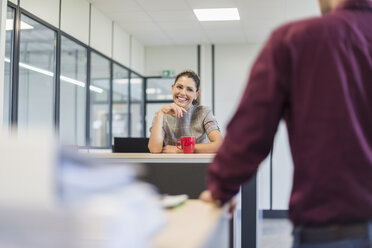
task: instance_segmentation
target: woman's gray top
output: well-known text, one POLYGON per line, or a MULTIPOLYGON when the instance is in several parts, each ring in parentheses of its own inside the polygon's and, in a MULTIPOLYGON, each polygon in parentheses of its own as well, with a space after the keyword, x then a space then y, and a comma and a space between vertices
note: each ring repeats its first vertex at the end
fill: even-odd
MULTIPOLYGON (((178 118, 173 115, 168 114, 164 115, 163 120, 163 127, 164 145, 176 145, 176 141, 183 136, 195 136, 196 143, 206 143, 210 142, 208 138, 209 133, 214 130, 220 130, 217 122, 212 112, 208 107, 204 106, 197 105, 197 106, 192 105, 188 110, 187 113, 183 113, 183 118, 178 118)), ((154 124, 156 114, 153 121, 154 124)), ((151 133, 151 127, 150 130, 151 133)))

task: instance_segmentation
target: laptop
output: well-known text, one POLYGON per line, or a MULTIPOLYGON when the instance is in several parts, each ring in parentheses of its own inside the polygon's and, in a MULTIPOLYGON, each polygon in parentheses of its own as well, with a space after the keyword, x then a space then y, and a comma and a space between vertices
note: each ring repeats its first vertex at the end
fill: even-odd
POLYGON ((148 153, 150 152, 148 148, 148 146, 149 138, 138 138, 118 137, 114 137, 114 141, 113 150, 114 153, 148 153))

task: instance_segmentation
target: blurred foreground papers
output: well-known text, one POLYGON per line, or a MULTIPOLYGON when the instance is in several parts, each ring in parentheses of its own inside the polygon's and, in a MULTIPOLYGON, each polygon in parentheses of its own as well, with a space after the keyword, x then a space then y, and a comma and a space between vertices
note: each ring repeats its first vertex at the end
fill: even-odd
POLYGON ((159 229, 164 224, 165 216, 155 192, 152 187, 147 184, 136 181, 135 172, 130 166, 122 165, 98 164, 94 161, 75 153, 62 151, 58 147, 53 135, 34 131, 32 135, 19 136, 18 138, 0 136, 0 248, 99 248, 147 247, 151 238, 159 229))

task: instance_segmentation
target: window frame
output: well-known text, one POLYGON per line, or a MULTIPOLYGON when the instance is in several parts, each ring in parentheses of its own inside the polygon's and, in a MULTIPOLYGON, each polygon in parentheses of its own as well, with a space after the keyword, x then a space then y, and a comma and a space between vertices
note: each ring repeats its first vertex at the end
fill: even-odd
MULTIPOLYGON (((3 107, 8 106, 6 113, 7 116, 6 119, 7 120, 3 119, 3 123, 6 131, 11 129, 12 117, 12 106, 13 96, 12 98, 13 92, 13 78, 14 72, 13 74, 14 66, 14 56, 16 28, 16 7, 15 7, 11 5, 7 5, 6 16, 6 20, 8 15, 8 10, 11 9, 13 16, 13 21, 12 25, 13 27, 11 35, 10 43, 11 49, 10 47, 9 66, 9 78, 7 83, 9 88, 8 92, 4 92, 4 94, 9 94, 9 95, 6 106, 5 103, 3 107)), ((5 112, 3 112, 3 117, 5 117, 5 112)), ((5 44, 6 42, 6 37, 5 38, 5 44)), ((5 69, 5 64, 4 66, 4 71, 5 69)), ((6 36, 6 31, 5 30, 5 34, 6 36)), ((5 75, 5 70, 4 73, 5 75)))
MULTIPOLYGON (((130 95, 131 97, 130 88, 131 74, 131 70, 124 66, 114 61, 113 60, 112 67, 112 89, 111 87, 112 91, 111 111, 113 112, 113 107, 114 103, 115 103, 113 98, 114 82, 114 66, 117 66, 127 71, 128 75, 128 83, 127 87, 128 97, 126 104, 127 104, 127 116, 128 114, 127 123, 127 129, 128 127, 127 133, 127 137, 130 137, 131 124, 130 105, 130 95)), ((113 140, 113 134, 111 137, 111 140, 113 140)), ((112 122, 111 127, 112 129, 113 122, 112 122)), ((110 114, 113 115, 113 113, 110 114)), ((112 116, 113 117, 112 115, 111 120, 112 120, 112 116)))
MULTIPOLYGON (((147 80, 150 79, 161 79, 164 77, 158 76, 148 76, 150 77, 146 77, 144 85, 144 93, 145 97, 144 102, 144 135, 146 136, 147 125, 148 126, 146 119, 147 111, 147 104, 157 104, 162 103, 166 104, 173 103, 173 100, 149 100, 148 101, 146 92, 147 88, 147 80)), ((175 80, 175 77, 172 77, 173 81, 175 80)))
MULTIPOLYGON (((88 47, 82 42, 68 34, 62 31, 61 30, 59 40, 60 38, 60 49, 59 58, 58 60, 60 64, 61 62, 62 37, 63 37, 76 44, 84 48, 86 52, 86 60, 87 58, 86 66, 85 70, 86 70, 86 79, 85 100, 85 122, 84 129, 85 127, 85 132, 84 136, 85 144, 86 145, 82 146, 77 145, 77 147, 83 148, 87 148, 88 147, 89 135, 89 129, 87 132, 87 128, 90 126, 89 120, 86 116, 90 114, 86 112, 89 110, 89 106, 87 106, 89 97, 87 94, 89 93, 90 77, 89 79, 90 74, 89 61, 90 59, 88 47)), ((56 119, 56 120, 58 127, 58 134, 60 134, 60 126, 59 128, 61 114, 60 116, 60 111, 61 95, 60 97, 61 89, 61 83, 59 86, 59 108, 58 119, 56 119)), ((60 69, 59 73, 59 79, 61 75, 61 69, 60 69)), ((59 63, 59 69, 60 67, 61 68, 60 65, 59 63)))
MULTIPOLYGON (((141 112, 141 116, 143 124, 143 129, 142 136, 145 137, 145 129, 146 125, 145 120, 145 106, 146 92, 145 94, 146 77, 115 60, 75 38, 67 33, 34 15, 18 5, 8 1, 7 6, 14 9, 14 34, 12 42, 12 54, 13 61, 11 61, 10 87, 11 92, 9 108, 10 118, 9 124, 15 127, 13 132, 17 133, 18 119, 18 102, 19 98, 18 94, 19 86, 19 65, 20 43, 20 21, 21 15, 24 15, 54 31, 56 33, 55 40, 55 56, 56 56, 54 73, 55 73, 53 89, 53 125, 56 132, 59 136, 60 110, 60 92, 61 58, 61 42, 62 36, 78 44, 87 49, 87 74, 86 91, 85 136, 85 146, 78 146, 78 148, 83 148, 106 149, 111 148, 112 134, 112 118, 113 96, 113 65, 115 64, 128 71, 128 80, 130 82, 133 74, 142 79, 143 81, 143 91, 141 112), (92 147, 90 141, 90 96, 89 92, 91 72, 91 53, 93 52, 109 60, 110 67, 109 100, 109 145, 102 147, 92 147)), ((131 136, 131 109, 130 102, 131 104, 130 84, 128 82, 128 136, 131 136)))
POLYGON ((60 37, 59 30, 55 27, 32 14, 16 5, 15 26, 15 37, 17 37, 14 42, 13 46, 15 47, 13 57, 14 55, 14 59, 13 63, 14 69, 13 73, 14 81, 12 79, 12 109, 11 124, 15 132, 19 131, 18 130, 19 98, 19 76, 20 70, 19 66, 20 58, 21 31, 20 27, 22 15, 44 26, 54 32, 54 57, 55 55, 54 67, 53 90, 52 103, 53 101, 52 112, 52 120, 54 128, 58 130, 58 125, 56 121, 58 119, 59 111, 59 86, 60 82, 59 78, 60 74, 59 71, 60 59, 58 59, 58 55, 60 48, 60 37), (13 104, 17 107, 13 110, 13 104))

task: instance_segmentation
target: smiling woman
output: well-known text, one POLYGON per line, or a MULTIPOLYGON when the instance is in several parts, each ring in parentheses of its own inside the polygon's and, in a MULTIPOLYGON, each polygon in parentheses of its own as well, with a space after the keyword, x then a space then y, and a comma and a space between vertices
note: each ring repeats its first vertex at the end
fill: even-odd
POLYGON ((211 110, 207 107, 198 104, 198 98, 200 94, 200 80, 198 75, 192 70, 185 70, 178 74, 172 87, 173 103, 161 107, 154 118, 152 127, 150 129, 151 134, 148 146, 151 153, 182 153, 182 151, 177 149, 176 145, 176 141, 183 136, 195 136, 196 143, 194 153, 212 153, 216 152, 222 141, 222 137, 220 130, 211 110))

